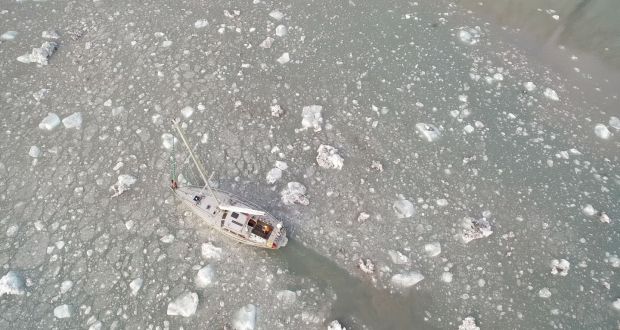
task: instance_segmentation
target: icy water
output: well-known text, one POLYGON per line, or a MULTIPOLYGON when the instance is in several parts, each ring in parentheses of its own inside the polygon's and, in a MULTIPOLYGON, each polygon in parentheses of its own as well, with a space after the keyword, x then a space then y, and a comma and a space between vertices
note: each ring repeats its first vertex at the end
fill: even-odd
MULTIPOLYGON (((482 329, 619 329, 620 176, 619 26, 617 1, 451 1, 223 2, 22 1, 0 2, 0 103, 2 134, 0 146, 0 328, 33 329, 325 329, 335 319, 348 329, 457 329, 468 316, 482 329), (186 133, 219 187, 251 199, 285 221, 292 239, 287 247, 276 252, 251 249, 222 238, 176 201, 167 187, 170 178, 171 118, 181 117, 186 133), (304 184, 309 205, 286 205, 280 195, 290 181, 304 184), (321 144, 335 147, 337 156, 316 161, 321 144), (302 116, 320 105, 320 119, 302 116), (281 177, 268 175, 274 167, 280 169, 281 177)), ((178 171, 196 184, 196 176, 181 162, 186 156, 176 144, 178 171)))

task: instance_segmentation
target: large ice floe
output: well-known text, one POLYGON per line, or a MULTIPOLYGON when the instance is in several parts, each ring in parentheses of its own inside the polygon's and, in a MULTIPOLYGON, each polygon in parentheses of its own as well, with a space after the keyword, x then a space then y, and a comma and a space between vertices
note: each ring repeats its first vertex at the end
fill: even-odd
POLYGON ((283 171, 287 169, 288 167, 289 166, 285 163, 287 162, 280 161, 276 161, 274 167, 268 172, 266 176, 266 180, 268 184, 273 184, 282 177, 283 171))
POLYGON ((114 185, 110 187, 110 191, 114 193, 111 197, 116 197, 124 193, 124 192, 129 190, 131 186, 137 182, 137 180, 134 176, 127 174, 123 174, 118 176, 117 181, 114 185))
POLYGON ((320 105, 312 105, 308 106, 304 106, 302 110, 302 125, 303 129, 312 128, 316 132, 321 131, 322 127, 321 126, 323 122, 322 114, 323 107, 320 105))
POLYGON ((341 170, 343 166, 344 159, 338 154, 338 149, 328 145, 321 144, 317 151, 317 155, 316 160, 318 165, 323 168, 341 170))
POLYGON ((76 112, 66 117, 62 120, 63 125, 67 128, 74 128, 78 129, 81 128, 82 122, 82 115, 80 112, 76 112))
POLYGON ((234 313, 232 321, 232 325, 235 330, 254 330, 256 325, 256 320, 257 310, 256 306, 252 304, 249 304, 242 307, 234 313))
POLYGON ((306 191, 306 187, 298 182, 289 182, 286 187, 286 188, 281 191, 281 198, 282 202, 286 205, 300 204, 301 205, 309 205, 309 200, 305 195, 306 191))
POLYGON ((10 295, 23 295, 25 292, 24 281, 20 273, 14 271, 10 271, 0 279, 0 297, 4 296, 5 294, 10 295))
POLYGON ((200 269, 199 269, 195 277, 195 283, 196 287, 201 288, 205 288, 212 284, 214 280, 215 276, 215 270, 213 266, 212 265, 208 265, 204 267, 200 269))
POLYGON ((394 202, 392 206, 394 211, 396 214, 397 218, 401 219, 405 218, 409 218, 415 215, 415 207, 413 203, 401 196, 398 200, 394 202))
POLYGON ((198 295, 193 292, 185 292, 180 295, 168 304, 167 315, 174 316, 190 317, 195 314, 199 301, 198 295))
POLYGON ((20 56, 16 59, 20 62, 25 63, 36 63, 40 65, 48 65, 48 59, 53 55, 59 45, 55 42, 51 41, 46 41, 38 48, 33 48, 31 53, 20 56))
POLYGON ((464 243, 468 243, 474 240, 490 236, 493 232, 491 225, 485 217, 478 219, 467 217, 462 220, 462 228, 463 226, 461 237, 464 243))

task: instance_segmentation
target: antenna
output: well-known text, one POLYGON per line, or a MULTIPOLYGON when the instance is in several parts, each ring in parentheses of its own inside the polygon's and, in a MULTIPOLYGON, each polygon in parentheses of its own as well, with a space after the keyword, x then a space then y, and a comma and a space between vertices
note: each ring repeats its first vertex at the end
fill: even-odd
POLYGON ((219 208, 220 202, 217 197, 210 186, 206 177, 205 172, 201 165, 198 161, 188 143, 179 125, 180 120, 176 119, 172 121, 173 125, 179 134, 192 159, 200 174, 205 183, 205 185, 209 190, 211 194, 217 202, 219 208))

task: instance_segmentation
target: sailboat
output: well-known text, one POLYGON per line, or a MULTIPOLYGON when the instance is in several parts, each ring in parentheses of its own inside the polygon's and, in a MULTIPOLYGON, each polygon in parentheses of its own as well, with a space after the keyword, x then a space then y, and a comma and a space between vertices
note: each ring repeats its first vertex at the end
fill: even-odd
POLYGON ((180 186, 173 175, 171 183, 171 189, 180 200, 192 210, 195 215, 202 219, 210 226, 226 236, 241 243, 257 247, 271 249, 278 249, 285 246, 288 240, 285 229, 282 222, 261 208, 228 192, 210 186, 204 170, 189 145, 179 125, 179 120, 173 120, 173 125, 188 151, 202 179, 205 183, 205 187, 195 186, 180 186))

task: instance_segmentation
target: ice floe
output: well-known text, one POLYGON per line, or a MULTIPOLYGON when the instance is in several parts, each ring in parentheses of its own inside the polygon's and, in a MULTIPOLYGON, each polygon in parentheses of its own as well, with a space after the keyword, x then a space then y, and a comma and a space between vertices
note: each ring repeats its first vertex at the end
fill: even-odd
POLYGON ((281 117, 284 113, 284 111, 279 104, 275 104, 275 105, 270 106, 272 116, 277 118, 281 117))
POLYGON ((365 221, 370 218, 370 214, 369 214, 365 212, 360 212, 360 213, 357 218, 357 221, 360 222, 360 223, 365 221))
POLYGON ((431 124, 421 123, 417 123, 415 126, 419 136, 429 142, 433 142, 438 140, 441 136, 441 133, 439 129, 435 126, 431 124))
POLYGON ((462 224, 463 228, 461 236, 462 240, 466 243, 468 243, 474 240, 490 236, 493 232, 490 224, 486 218, 476 219, 467 217, 463 219, 462 224))
POLYGON ((194 112, 194 109, 190 106, 185 106, 181 111, 183 117, 187 118, 191 117, 194 112))
POLYGON ((284 52, 276 61, 281 64, 285 64, 289 62, 290 61, 290 57, 288 52, 284 52))
POLYGON ((286 188, 281 191, 281 201, 286 205, 300 204, 301 205, 309 205, 309 200, 305 195, 306 191, 306 187, 298 182, 289 182, 286 188))
POLYGON ((321 144, 317 150, 317 154, 316 160, 319 166, 323 168, 341 170, 343 166, 344 159, 338 154, 338 149, 328 145, 321 144))
POLYGON ((556 275, 564 276, 568 275, 568 272, 570 268, 570 262, 564 259, 559 259, 561 260, 553 259, 551 263, 551 274, 556 275))
POLYGON ((167 315, 174 316, 190 317, 195 314, 199 301, 198 295, 193 292, 185 292, 168 304, 167 315))
POLYGON ((5 294, 10 295, 23 295, 25 292, 24 286, 24 282, 23 278, 21 274, 15 271, 10 271, 0 279, 0 297, 4 296, 5 294))
POLYGON ((375 267, 374 263, 369 259, 361 259, 361 257, 358 261, 358 268, 363 272, 367 274, 371 274, 374 273, 375 267))
POLYGON ((278 25, 276 28, 275 32, 276 36, 281 37, 283 37, 287 35, 288 31, 287 27, 283 25, 278 25))
POLYGON ((480 42, 481 32, 479 27, 472 28, 470 27, 463 27, 459 30, 458 35, 459 39, 464 43, 468 45, 474 45, 480 42))
POLYGON ((410 272, 398 274, 392 276, 391 281, 392 285, 397 288, 402 289, 410 288, 418 283, 424 279, 424 276, 420 273, 416 271, 410 271, 410 272))
POLYGON ((40 157, 42 153, 39 147, 35 146, 31 146, 29 150, 29 156, 36 158, 40 157))
POLYGON ((204 28, 208 26, 209 24, 207 19, 199 19, 194 23, 194 27, 198 29, 204 28))
POLYGON ((259 45, 259 47, 266 49, 271 48, 272 45, 274 41, 274 39, 270 37, 268 37, 262 41, 259 45))
POLYGON ((409 262, 409 258, 405 255, 403 254, 399 251, 392 250, 388 250, 388 254, 392 262, 399 265, 405 264, 409 262))
POLYGON ((538 293, 539 297, 543 298, 544 299, 551 297, 552 293, 551 292, 548 288, 544 287, 545 288, 540 289, 538 293))
POLYGON ((598 123, 600 124, 596 124, 594 128, 594 131, 597 137, 598 137, 605 140, 610 138, 612 134, 611 133, 607 127, 606 125, 602 124, 598 123))
POLYGON ((73 283, 71 280, 66 280, 62 282, 60 286, 60 292, 64 294, 72 289, 74 284, 73 283))
POLYGON ((546 88, 544 92, 544 96, 549 99, 555 101, 559 101, 559 98, 555 90, 554 90, 550 88, 546 88))
POLYGON ((297 298, 297 296, 295 292, 288 290, 280 290, 282 291, 278 291, 276 295, 277 299, 281 301, 284 306, 291 306, 296 302, 297 298))
POLYGON ((18 32, 14 31, 8 31, 0 35, 0 40, 6 40, 6 41, 10 40, 14 40, 18 34, 18 32))
POLYGON ((269 16, 274 19, 279 21, 280 20, 284 17, 284 14, 278 10, 274 10, 269 13, 269 16))
POLYGON ((81 112, 76 112, 62 119, 62 122, 65 128, 73 128, 80 129, 82 124, 82 116, 81 112))
POLYGON ((527 82, 523 84, 523 85, 527 91, 531 91, 530 92, 535 90, 536 89, 536 85, 532 82, 527 82))
POLYGON ((49 90, 44 88, 38 91, 33 93, 32 95, 34 99, 38 102, 39 102, 45 98, 49 93, 49 90))
POLYGON ((618 298, 612 303, 612 307, 617 310, 620 311, 620 298, 618 298))
POLYGON ((587 216, 594 216, 597 212, 597 210, 590 204, 586 204, 582 209, 582 213, 587 216))
POLYGON ((449 272, 443 272, 441 276, 441 280, 446 283, 451 283, 453 279, 453 274, 449 272))
POLYGON ((234 313, 232 321, 232 325, 235 330, 254 330, 256 325, 256 320, 257 308, 253 304, 249 304, 242 307, 236 312, 234 313))
POLYGON ((434 257, 438 256, 441 252, 441 244, 438 242, 434 242, 426 244, 425 243, 424 249, 426 253, 429 257, 434 257))
POLYGON ((383 166, 379 161, 373 160, 371 163, 370 169, 380 172, 383 172, 383 166))
POLYGON ((411 217, 415 215, 415 208, 413 204, 413 203, 408 200, 401 197, 396 201, 394 202, 392 206, 394 211, 399 219, 407 218, 411 217))
POLYGON ((203 258, 209 260, 220 260, 222 255, 222 248, 214 246, 211 242, 206 242, 208 243, 203 243, 201 246, 201 253, 203 258))
POLYGON ((480 330, 480 329, 476 324, 474 317, 469 316, 465 318, 464 318, 461 324, 460 326, 459 324, 458 330, 480 330))
POLYGON ((206 265, 206 266, 198 270, 194 280, 196 287, 200 288, 204 288, 212 284, 214 280, 215 276, 215 270, 213 266, 211 265, 206 265))
POLYGON ((56 31, 52 30, 45 30, 47 31, 42 31, 41 36, 45 39, 59 39, 60 37, 60 36, 56 31))
POLYGON ((42 44, 40 48, 33 48, 31 53, 20 56, 16 59, 20 62, 25 63, 36 63, 40 65, 47 65, 49 57, 51 57, 57 48, 58 44, 52 41, 47 41, 42 44))
POLYGON ((266 180, 268 184, 272 184, 274 183, 282 177, 282 172, 288 168, 288 166, 285 162, 281 161, 276 161, 275 164, 274 168, 273 168, 268 172, 266 176, 266 180))
POLYGON ((19 226, 14 224, 12 224, 7 228, 6 233, 7 237, 14 237, 16 236, 18 231, 19 231, 19 226))
POLYGON ((73 312, 72 308, 70 305, 64 304, 59 306, 55 307, 53 313, 56 318, 60 319, 69 318, 72 316, 73 312))
POLYGON ((130 293, 132 296, 136 296, 140 289, 142 288, 143 284, 143 279, 141 278, 136 278, 129 283, 130 293))
POLYGON ((319 105, 311 105, 309 106, 304 106, 302 110, 302 125, 303 129, 313 128, 315 132, 321 131, 322 129, 321 124, 323 123, 323 119, 321 114, 323 107, 319 105))
POLYGON ((609 126, 617 130, 620 130, 620 118, 613 116, 611 116, 608 122, 609 126))
POLYGON ((342 326, 337 320, 334 320, 328 324, 327 330, 347 330, 346 327, 342 326))
POLYGON ((123 175, 118 176, 117 181, 114 185, 110 187, 110 191, 114 192, 113 196, 111 197, 116 197, 120 195, 126 191, 130 189, 130 188, 137 180, 136 178, 130 175, 126 174, 121 174, 123 175))
POLYGON ((178 139, 171 134, 169 133, 165 133, 161 135, 162 143, 162 144, 165 149, 172 149, 175 144, 177 144, 178 139))

